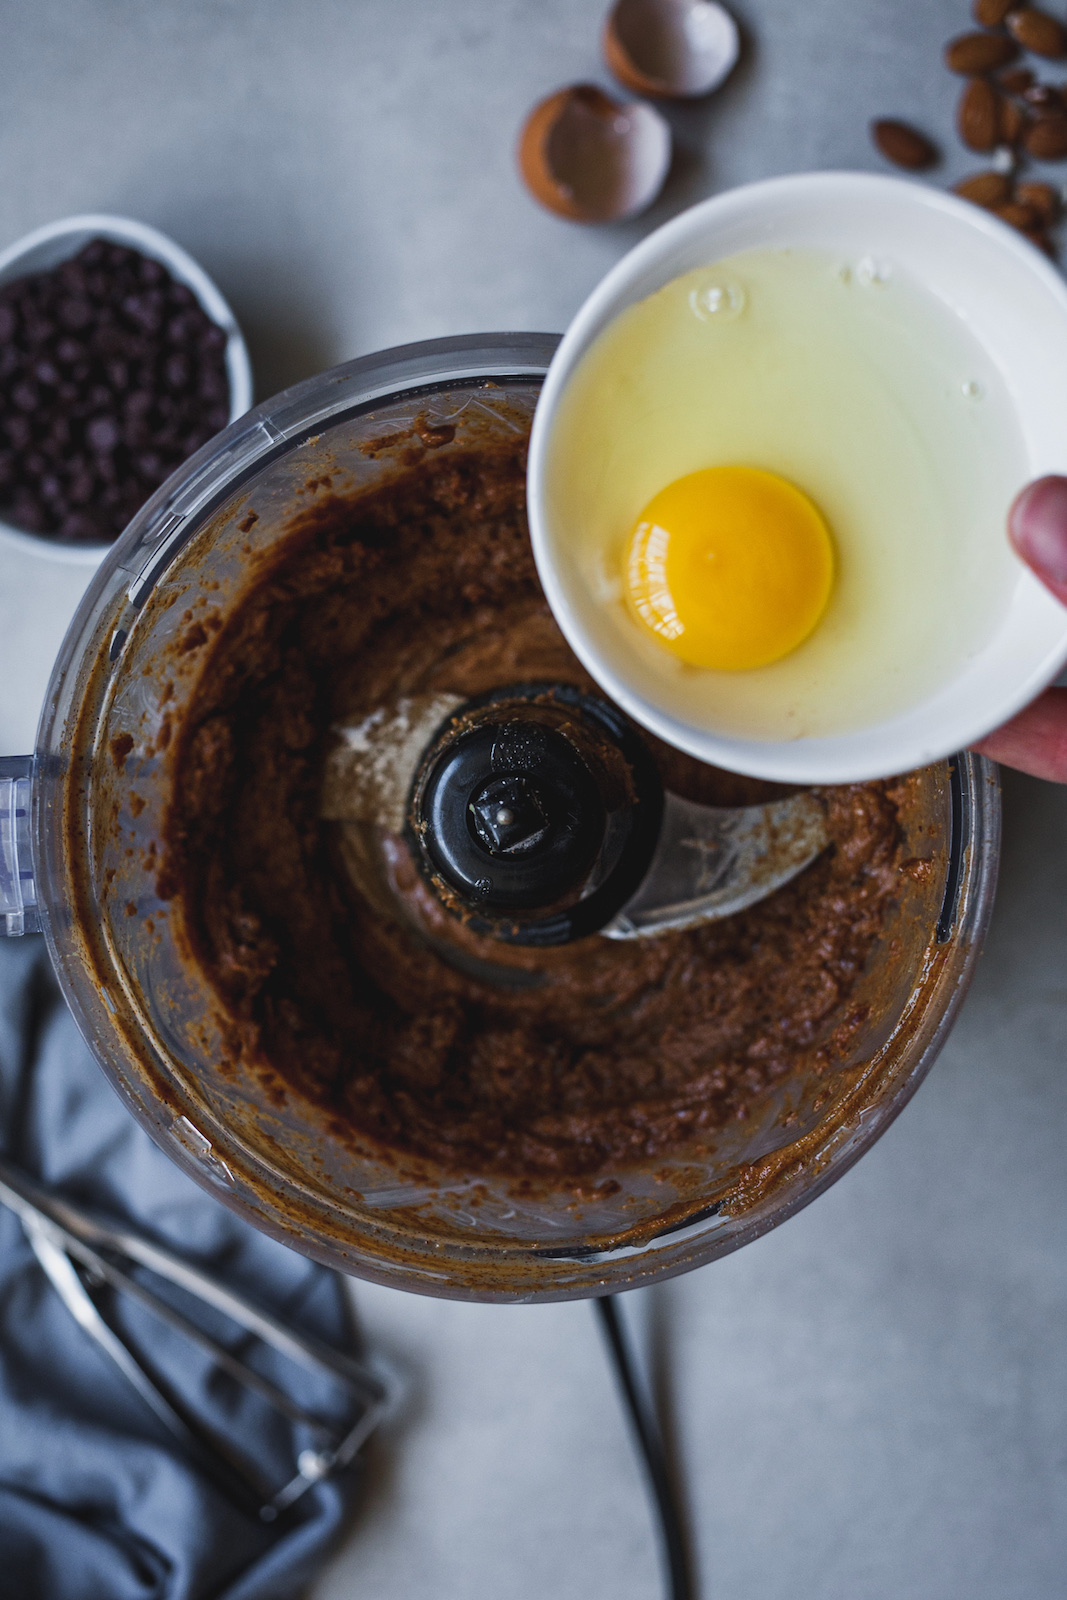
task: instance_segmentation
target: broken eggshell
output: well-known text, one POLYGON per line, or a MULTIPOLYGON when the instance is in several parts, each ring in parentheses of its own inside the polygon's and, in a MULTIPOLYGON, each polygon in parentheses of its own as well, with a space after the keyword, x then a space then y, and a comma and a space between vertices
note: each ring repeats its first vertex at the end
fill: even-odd
POLYGON ((618 0, 606 18, 603 41, 605 60, 613 75, 630 90, 646 95, 665 97, 696 97, 712 92, 728 77, 740 54, 739 29, 732 15, 715 0, 618 0))
POLYGON ((532 194, 548 209, 568 219, 589 223, 621 220, 636 215, 652 203, 662 188, 671 160, 671 132, 663 117, 649 105, 620 103, 592 84, 579 84, 561 89, 533 108, 520 135, 518 155, 521 173, 532 194))

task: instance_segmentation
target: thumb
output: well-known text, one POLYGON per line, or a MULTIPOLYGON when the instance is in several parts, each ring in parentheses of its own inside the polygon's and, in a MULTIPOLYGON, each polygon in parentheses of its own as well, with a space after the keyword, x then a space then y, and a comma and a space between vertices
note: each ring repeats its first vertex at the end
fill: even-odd
POLYGON ((1035 481, 1026 487, 1016 499, 1009 514, 1009 534, 1016 552, 1042 582, 1063 604, 1067 605, 1067 477, 1050 476, 1035 481))

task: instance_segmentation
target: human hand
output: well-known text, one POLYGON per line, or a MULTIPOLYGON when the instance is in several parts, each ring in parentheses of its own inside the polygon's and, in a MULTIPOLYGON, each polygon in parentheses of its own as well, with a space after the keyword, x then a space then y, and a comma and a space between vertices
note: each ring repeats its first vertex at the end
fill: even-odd
MULTIPOLYGON (((1016 553, 1055 596, 1067 607, 1067 477, 1051 476, 1037 480, 1022 491, 1011 508, 1008 521, 1009 535, 1016 553)), ((1049 688, 1021 712, 972 747, 977 751, 1018 770, 1056 782, 1067 783, 1067 688, 1049 688)))

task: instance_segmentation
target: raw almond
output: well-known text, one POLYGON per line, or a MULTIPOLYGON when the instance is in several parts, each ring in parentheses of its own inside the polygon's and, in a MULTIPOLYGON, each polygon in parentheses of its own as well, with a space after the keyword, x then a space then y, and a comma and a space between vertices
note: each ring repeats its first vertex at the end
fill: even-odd
POLYGON ((1002 74, 998 81, 1003 92, 1013 95, 1021 95, 1034 84, 1034 74, 1027 68, 1016 68, 1002 74))
POLYGON ((998 217, 1012 226, 1022 231, 1037 229, 1041 224, 1040 214, 1032 207, 1017 201, 1010 201, 993 208, 998 217))
POLYGON ((959 36, 948 43, 945 49, 945 63, 950 71, 963 76, 980 76, 1007 65, 1015 59, 1018 53, 1016 44, 1004 34, 971 33, 959 36))
POLYGON ((982 27, 991 28, 999 26, 1012 8, 1014 0, 974 0, 972 7, 972 14, 974 18, 982 27))
POLYGON ((1054 258, 1056 253, 1055 246, 1047 233, 1042 228, 1021 230, 1030 243, 1050 257, 1054 258))
POLYGON ((922 170, 932 165, 939 158, 936 148, 926 136, 906 123, 892 119, 877 119, 870 124, 870 132, 874 143, 886 159, 896 165, 909 170, 922 170))
POLYGON ((1030 52, 1049 58, 1059 58, 1067 54, 1067 35, 1059 22, 1051 16, 1035 7, 1026 6, 1008 13, 1005 20, 1009 31, 1015 40, 1030 52))
POLYGON ((1017 201, 1030 207, 1038 214, 1042 225, 1047 226, 1055 222, 1060 212, 1061 206, 1060 195, 1052 185, 1037 181, 1018 184, 1014 193, 1017 201))
POLYGON ((995 148, 999 140, 1002 118, 1002 100, 990 83, 984 78, 974 78, 965 86, 958 104, 956 122, 960 138, 967 147, 977 152, 988 152, 995 148))
POLYGON ((1017 104, 1013 101, 1001 98, 999 108, 999 143, 1013 147, 1018 144, 1025 132, 1029 122, 1017 104))
POLYGON ((1007 175, 994 171, 985 171, 960 181, 954 187, 957 194, 984 208, 993 209, 997 206, 1009 202, 1011 195, 1011 181, 1007 175))
POLYGON ((1024 92, 1023 97, 1027 104, 1040 113, 1064 109, 1062 96, 1058 87, 1053 85, 1035 83, 1024 92))
POLYGON ((1059 114, 1043 117, 1032 123, 1026 131, 1023 142, 1028 153, 1039 160, 1059 160, 1067 155, 1067 114, 1059 114))

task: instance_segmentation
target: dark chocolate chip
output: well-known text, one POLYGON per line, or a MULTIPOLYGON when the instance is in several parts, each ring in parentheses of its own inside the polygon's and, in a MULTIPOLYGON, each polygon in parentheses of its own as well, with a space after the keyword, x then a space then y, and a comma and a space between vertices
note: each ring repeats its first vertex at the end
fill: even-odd
POLYGON ((127 339, 122 329, 114 324, 103 323, 95 328, 90 338, 90 348, 96 356, 106 358, 126 353, 127 339))
POLYGON ((92 499, 95 488, 95 481, 91 473, 83 472, 72 477, 68 482, 68 497, 74 504, 84 505, 92 499))
POLYGON ((86 291, 87 280, 85 268, 83 261, 80 257, 76 257, 66 262, 61 264, 56 271, 56 281, 57 285, 77 296, 83 296, 86 291))
POLYGON ((11 444, 16 450, 24 451, 30 443, 31 435, 31 428, 28 418, 23 414, 16 413, 5 418, 3 424, 4 431, 11 444))
POLYGON ((222 374, 209 369, 202 372, 196 389, 202 399, 213 402, 221 400, 225 398, 227 391, 226 381, 222 374))
POLYGON ((81 297, 69 297, 61 302, 58 308, 59 320, 65 328, 76 331, 88 326, 93 319, 92 307, 88 299, 81 297))
POLYGON ((154 302, 151 291, 145 293, 128 295, 122 300, 122 309, 125 315, 139 327, 152 334, 157 334, 162 325, 162 311, 160 305, 154 302))
POLYGON ((13 520, 20 526, 30 531, 37 532, 46 531, 48 516, 36 496, 20 491, 13 497, 13 520))
POLYGON ((102 541, 104 534, 98 519, 82 511, 78 511, 66 515, 58 530, 60 537, 73 542, 93 543, 102 541))
POLYGON ((113 451, 119 441, 119 425, 113 417, 104 415, 95 418, 88 424, 86 435, 89 443, 94 450, 103 453, 113 451))
POLYGON ((175 353, 167 358, 164 364, 163 371, 164 380, 170 388, 180 390, 188 387, 190 380, 190 365, 187 356, 182 353, 175 353))
POLYGON ((24 316, 23 323, 26 345, 40 345, 49 343, 54 337, 56 331, 54 323, 50 320, 40 315, 31 307, 24 316))

